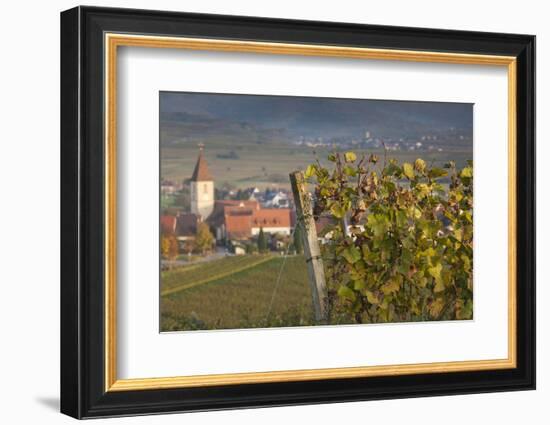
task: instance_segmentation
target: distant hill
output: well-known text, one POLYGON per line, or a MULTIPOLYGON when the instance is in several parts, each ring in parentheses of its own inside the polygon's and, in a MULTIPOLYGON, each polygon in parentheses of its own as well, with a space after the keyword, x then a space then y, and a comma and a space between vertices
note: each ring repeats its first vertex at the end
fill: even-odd
POLYGON ((215 139, 223 138, 238 140, 242 143, 265 143, 294 141, 301 137, 330 139, 347 138, 362 138, 367 130, 375 137, 394 138, 413 138, 428 134, 445 135, 451 133, 465 137, 453 139, 453 143, 471 144, 473 121, 473 104, 347 99, 278 96, 233 95, 192 93, 162 92, 160 98, 162 144, 173 145, 198 138, 215 139))

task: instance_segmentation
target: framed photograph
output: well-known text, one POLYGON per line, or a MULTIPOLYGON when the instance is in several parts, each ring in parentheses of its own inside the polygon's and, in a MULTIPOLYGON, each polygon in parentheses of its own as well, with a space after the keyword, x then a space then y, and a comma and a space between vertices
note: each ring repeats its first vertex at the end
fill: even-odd
POLYGON ((62 202, 61 361, 61 412, 80 418, 535 389, 535 36, 119 9, 79 7, 61 13, 61 180, 62 202))

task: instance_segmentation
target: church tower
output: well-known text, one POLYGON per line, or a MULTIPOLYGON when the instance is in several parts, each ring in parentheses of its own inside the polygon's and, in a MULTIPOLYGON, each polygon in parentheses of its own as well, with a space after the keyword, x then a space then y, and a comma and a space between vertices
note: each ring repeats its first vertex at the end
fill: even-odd
POLYGON ((208 169, 207 163, 203 156, 204 145, 199 143, 199 154, 192 177, 190 181, 191 209, 191 213, 201 215, 202 219, 205 220, 210 216, 214 208, 214 184, 213 179, 208 169))

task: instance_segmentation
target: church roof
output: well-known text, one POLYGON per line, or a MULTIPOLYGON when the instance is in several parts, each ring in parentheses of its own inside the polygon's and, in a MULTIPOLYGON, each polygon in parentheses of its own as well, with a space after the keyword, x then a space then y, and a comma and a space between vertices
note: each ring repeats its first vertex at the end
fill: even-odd
POLYGON ((202 147, 201 147, 194 171, 191 178, 191 181, 214 181, 209 171, 207 163, 203 156, 203 151, 202 147))

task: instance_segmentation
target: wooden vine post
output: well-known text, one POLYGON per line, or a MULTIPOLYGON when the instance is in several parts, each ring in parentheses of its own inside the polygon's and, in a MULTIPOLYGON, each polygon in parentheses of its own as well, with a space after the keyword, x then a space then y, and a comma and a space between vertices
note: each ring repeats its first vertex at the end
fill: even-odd
POLYGON ((328 316, 328 300, 325 276, 317 235, 313 214, 311 196, 306 190, 305 185, 305 179, 302 172, 297 171, 290 174, 290 180, 292 188, 297 217, 297 221, 296 225, 301 225, 303 230, 302 235, 310 285, 316 322, 323 322, 327 320, 328 316))

